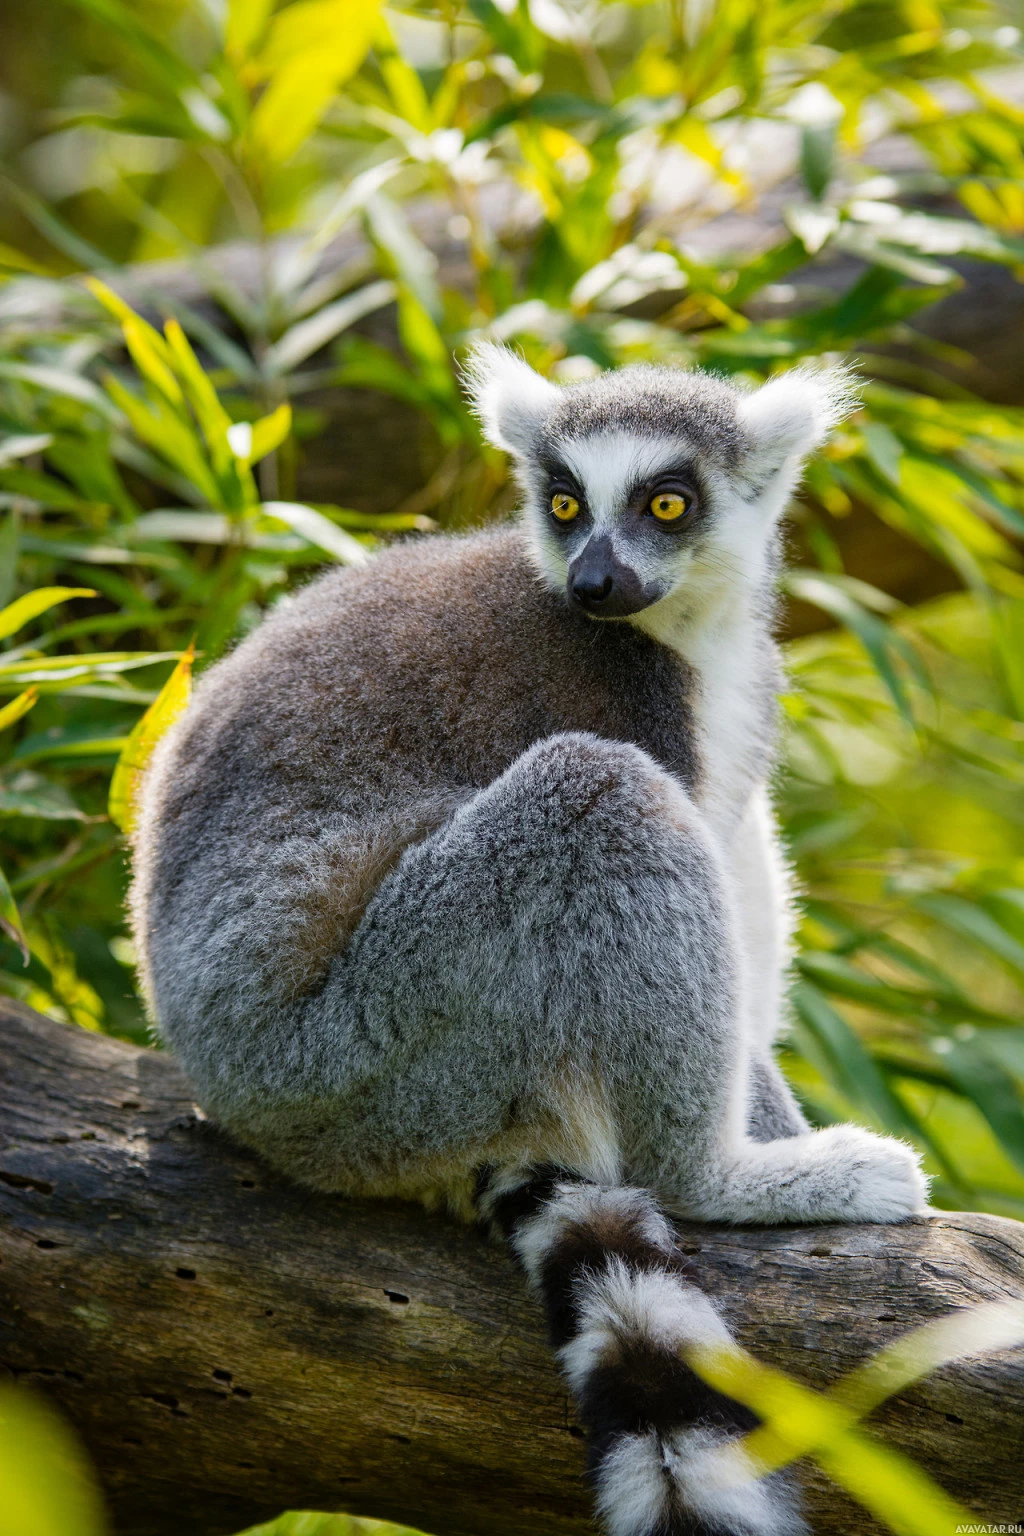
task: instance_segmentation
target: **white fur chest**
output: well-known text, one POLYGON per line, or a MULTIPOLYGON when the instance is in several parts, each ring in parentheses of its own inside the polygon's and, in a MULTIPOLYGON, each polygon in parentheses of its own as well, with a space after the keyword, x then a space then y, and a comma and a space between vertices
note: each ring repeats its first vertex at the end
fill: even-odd
POLYGON ((697 674, 698 686, 693 704, 699 725, 703 763, 699 797, 711 820, 724 833, 731 832, 742 817, 754 789, 762 776, 766 757, 770 701, 765 698, 765 656, 758 653, 765 640, 761 627, 742 622, 728 625, 724 632, 695 635, 686 657, 697 674))
POLYGON ((771 642, 763 622, 742 605, 737 611, 720 610, 713 621, 655 634, 658 639, 672 647, 695 672, 693 707, 698 733, 701 769, 695 797, 725 848, 729 845, 757 787, 764 782, 770 760, 771 744, 773 657, 771 642))

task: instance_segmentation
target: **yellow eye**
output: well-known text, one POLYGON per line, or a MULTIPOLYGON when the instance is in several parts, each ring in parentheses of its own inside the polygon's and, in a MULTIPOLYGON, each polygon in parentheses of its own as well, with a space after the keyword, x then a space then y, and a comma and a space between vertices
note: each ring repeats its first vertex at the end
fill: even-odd
POLYGON ((555 493, 551 500, 551 511, 558 520, 565 522, 573 520, 578 514, 580 510, 578 500, 565 493, 555 493))
POLYGON ((684 515, 690 505, 690 499, 681 495, 664 492, 655 496, 650 503, 650 510, 659 521, 666 522, 674 522, 684 515))

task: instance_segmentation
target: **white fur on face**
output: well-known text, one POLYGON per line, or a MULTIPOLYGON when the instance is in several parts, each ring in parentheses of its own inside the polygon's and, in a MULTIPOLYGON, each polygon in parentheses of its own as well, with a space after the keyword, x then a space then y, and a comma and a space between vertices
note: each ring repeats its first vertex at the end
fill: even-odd
POLYGON ((579 533, 560 534, 552 528, 548 512, 546 477, 538 477, 528 507, 536 556, 544 576, 559 589, 565 584, 569 564, 592 536, 608 536, 617 559, 637 572, 644 584, 658 584, 665 592, 677 586, 692 560, 685 542, 665 533, 662 549, 647 547, 646 541, 630 538, 623 520, 624 509, 638 482, 649 481, 693 455, 688 443, 675 437, 654 438, 618 429, 577 440, 568 440, 557 445, 558 456, 578 483, 585 497, 590 519, 579 533))
POLYGON ((700 462, 698 453, 683 437, 656 437, 618 429, 555 445, 557 454, 583 490, 590 516, 578 533, 555 531, 548 512, 546 475, 531 465, 524 476, 527 495, 525 508, 535 558, 544 577, 557 589, 564 587, 569 565, 592 535, 609 537, 616 558, 635 571, 645 585, 661 592, 657 606, 681 593, 687 611, 695 614, 705 609, 712 597, 746 592, 763 580, 774 527, 786 504, 797 470, 775 474, 774 483, 754 500, 747 499, 742 479, 701 464, 705 516, 695 538, 685 530, 660 530, 656 537, 637 538, 623 512, 638 482, 650 481, 686 462, 700 462))

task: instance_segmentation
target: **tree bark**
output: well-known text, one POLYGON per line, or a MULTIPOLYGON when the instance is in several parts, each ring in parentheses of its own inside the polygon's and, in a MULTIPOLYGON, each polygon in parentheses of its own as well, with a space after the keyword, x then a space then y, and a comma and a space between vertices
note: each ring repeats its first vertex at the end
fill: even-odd
MULTIPOLYGON (((414 1208, 346 1202, 296 1188, 205 1123, 176 1064, 166 1055, 70 1028, 0 998, 2 1076, 0 1166, 0 1366, 48 1393, 74 1422, 96 1464, 120 1536, 181 1536, 231 1532, 292 1506, 394 1518, 446 1536, 572 1536, 591 1530, 580 1436, 544 1340, 540 1318, 508 1256, 478 1233, 414 1208)), ((1024 1225, 983 1214, 943 1214, 895 1228, 727 1229, 687 1224, 679 1235, 745 1345, 813 1386, 823 1387, 914 1325, 986 1299, 1024 1296, 1024 1225)), ((869 1421, 986 1521, 1007 1523, 1024 1515, 1024 1354, 1013 1350, 948 1366, 892 1399, 869 1421)), ((814 1531, 861 1536, 878 1527, 812 1469, 803 1477, 814 1531)))

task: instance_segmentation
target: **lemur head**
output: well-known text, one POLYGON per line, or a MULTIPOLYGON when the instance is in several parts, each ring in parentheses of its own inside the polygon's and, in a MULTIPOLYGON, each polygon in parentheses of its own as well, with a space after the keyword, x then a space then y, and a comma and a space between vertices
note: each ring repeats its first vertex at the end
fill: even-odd
POLYGON ((545 578, 582 611, 595 618, 624 619, 661 604, 696 615, 710 602, 765 582, 770 569, 775 527, 801 470, 802 460, 850 407, 849 378, 840 370, 795 369, 750 392, 703 372, 635 365, 562 388, 548 382, 507 348, 484 343, 475 349, 466 374, 488 440, 514 456, 535 557, 545 578))

